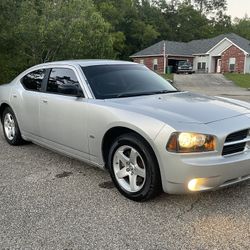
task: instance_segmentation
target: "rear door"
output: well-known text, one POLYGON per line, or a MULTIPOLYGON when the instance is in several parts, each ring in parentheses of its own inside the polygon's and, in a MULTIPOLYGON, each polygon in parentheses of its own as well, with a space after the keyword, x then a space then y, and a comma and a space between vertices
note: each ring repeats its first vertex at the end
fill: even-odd
POLYGON ((20 79, 20 84, 19 88, 13 88, 12 93, 11 99, 11 103, 18 118, 19 125, 23 133, 39 136, 40 131, 39 128, 39 104, 40 94, 43 89, 44 82, 46 77, 47 69, 43 69, 41 68, 28 73, 20 79))
POLYGON ((87 122, 87 99, 70 94, 64 94, 60 92, 61 86, 65 85, 69 86, 71 84, 75 85, 82 91, 77 74, 77 71, 72 67, 60 67, 52 68, 49 74, 45 92, 40 94, 40 121, 41 137, 53 146, 62 150, 67 150, 67 152, 84 158, 88 158, 88 139, 86 126, 87 122))

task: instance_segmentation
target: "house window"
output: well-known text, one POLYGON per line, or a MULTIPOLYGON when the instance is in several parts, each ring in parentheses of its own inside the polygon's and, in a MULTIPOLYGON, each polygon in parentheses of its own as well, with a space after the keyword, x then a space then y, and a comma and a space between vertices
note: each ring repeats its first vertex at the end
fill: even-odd
POLYGON ((197 67, 198 71, 205 71, 206 67, 206 62, 198 62, 197 67))
POLYGON ((235 70, 236 58, 229 58, 229 70, 230 72, 234 72, 235 70))
POLYGON ((158 70, 158 59, 156 58, 157 59, 153 59, 153 70, 156 71, 158 70))
POLYGON ((144 64, 144 59, 140 59, 139 63, 142 64, 144 64))

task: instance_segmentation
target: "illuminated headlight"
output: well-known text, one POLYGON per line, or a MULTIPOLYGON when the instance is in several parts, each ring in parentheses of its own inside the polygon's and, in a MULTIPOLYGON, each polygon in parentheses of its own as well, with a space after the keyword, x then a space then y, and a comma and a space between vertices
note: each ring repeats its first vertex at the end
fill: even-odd
POLYGON ((192 67, 189 67, 190 70, 192 70, 192 67))
POLYGON ((174 132, 171 136, 168 142, 167 146, 167 150, 171 152, 182 153, 202 152, 213 151, 215 150, 216 144, 215 137, 211 135, 200 134, 198 133, 174 132))
POLYGON ((178 67, 178 69, 181 69, 181 67, 178 67))

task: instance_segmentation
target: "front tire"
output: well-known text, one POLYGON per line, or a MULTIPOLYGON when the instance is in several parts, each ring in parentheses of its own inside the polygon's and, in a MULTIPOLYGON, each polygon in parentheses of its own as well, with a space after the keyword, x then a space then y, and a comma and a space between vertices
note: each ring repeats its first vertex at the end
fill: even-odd
POLYGON ((122 135, 116 139, 111 147, 109 154, 108 160, 108 164, 110 172, 111 177, 115 185, 122 195, 130 199, 136 201, 144 201, 152 198, 159 194, 161 190, 161 181, 159 168, 154 153, 151 148, 144 139, 136 134, 132 133, 122 135))
POLYGON ((20 130, 18 125, 17 120, 13 111, 10 107, 6 107, 4 111, 2 117, 2 123, 4 135, 6 140, 9 144, 14 146, 19 145, 21 145, 25 143, 26 142, 22 139, 20 130))

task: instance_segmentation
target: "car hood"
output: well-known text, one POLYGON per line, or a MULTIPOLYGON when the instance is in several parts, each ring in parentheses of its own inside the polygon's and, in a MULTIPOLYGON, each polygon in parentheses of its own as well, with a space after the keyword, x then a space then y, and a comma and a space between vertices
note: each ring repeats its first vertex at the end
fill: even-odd
POLYGON ((126 110, 148 115, 157 119, 167 122, 172 120, 176 122, 199 123, 208 123, 246 114, 250 112, 250 105, 247 103, 234 101, 230 99, 225 99, 217 97, 210 97, 188 92, 176 92, 178 93, 173 93, 157 95, 123 98, 109 99, 105 101, 114 107, 114 105, 126 110))

